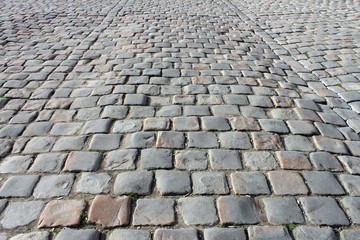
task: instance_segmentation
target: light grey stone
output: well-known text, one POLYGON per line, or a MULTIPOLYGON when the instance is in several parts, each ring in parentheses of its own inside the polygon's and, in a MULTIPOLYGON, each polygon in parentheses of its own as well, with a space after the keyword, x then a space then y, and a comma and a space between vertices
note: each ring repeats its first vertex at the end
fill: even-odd
POLYGON ((180 198, 178 201, 178 205, 180 213, 186 225, 210 225, 215 224, 218 220, 215 206, 213 197, 206 197, 200 196, 202 197, 196 197, 180 198))

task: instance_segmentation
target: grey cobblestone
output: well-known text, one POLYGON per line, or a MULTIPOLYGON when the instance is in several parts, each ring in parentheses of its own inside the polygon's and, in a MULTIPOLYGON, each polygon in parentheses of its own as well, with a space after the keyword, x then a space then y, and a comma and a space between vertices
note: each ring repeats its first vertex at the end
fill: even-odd
POLYGON ((360 4, 356 1, 315 1, 247 0, 239 1, 109 0, 65 3, 51 0, 33 1, 13 0, 1 5, 0 62, 0 191, 3 195, 1 224, 32 219, 0 230, 0 238, 36 238, 36 220, 43 227, 46 240, 55 239, 182 239, 312 239, 357 238, 357 199, 360 195, 358 159, 360 155, 359 132, 360 49, 358 42, 360 4), (34 198, 44 198, 49 203, 57 202, 58 212, 46 209, 41 215, 27 213, 31 208, 12 213, 15 217, 11 221, 7 210, 15 203, 28 204, 34 198), (180 211, 179 200, 191 200, 193 208, 186 214, 180 211), (116 211, 107 212, 114 204, 114 194, 127 203, 114 206, 116 211), (199 220, 188 224, 194 228, 182 229, 191 214, 199 220), (303 210, 305 219, 295 218, 291 214, 298 212, 298 205, 303 210), (343 210, 350 223, 333 223, 342 218, 343 210), (66 206, 72 201, 81 202, 77 208, 66 206), (213 199, 207 206, 197 199, 213 199), (129 229, 107 229, 119 224, 129 229), (199 215, 193 213, 207 208, 212 210, 199 215), (300 199, 319 199, 315 203, 300 199), (62 231, 62 226, 73 226, 62 231))
POLYGON ((178 202, 179 210, 184 221, 185 225, 211 225, 215 224, 218 220, 214 200, 212 197, 189 197, 187 198, 180 198, 178 202), (206 215, 206 218, 202 217, 206 215))

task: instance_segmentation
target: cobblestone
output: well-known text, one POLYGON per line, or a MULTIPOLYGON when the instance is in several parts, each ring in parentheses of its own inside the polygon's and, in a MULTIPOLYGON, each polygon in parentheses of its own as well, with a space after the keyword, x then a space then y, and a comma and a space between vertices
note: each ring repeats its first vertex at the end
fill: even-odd
POLYGON ((0 56, 0 192, 1 198, 0 239, 33 239, 49 240, 74 239, 84 240, 117 239, 205 239, 353 239, 357 237, 359 184, 359 167, 360 53, 358 40, 360 3, 356 1, 276 0, 173 1, 115 0, 66 2, 53 0, 25 1, 14 0, 0 6, 0 56), (71 208, 63 203, 75 201, 84 203, 82 210, 71 212, 77 223, 62 213, 51 216, 54 221, 64 221, 58 226, 50 224, 39 231, 36 223, 49 216, 40 215, 42 208, 58 200, 62 210, 71 208), (61 229, 70 224, 72 228, 61 229))

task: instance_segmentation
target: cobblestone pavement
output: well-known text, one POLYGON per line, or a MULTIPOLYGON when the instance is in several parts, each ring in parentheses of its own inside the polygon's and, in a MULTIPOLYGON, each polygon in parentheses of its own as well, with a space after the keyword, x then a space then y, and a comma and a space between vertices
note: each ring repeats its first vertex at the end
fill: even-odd
POLYGON ((352 240, 360 239, 360 14, 360 1, 322 0, 116 0, 89 1, 39 0, 2 0, 0 7, 0 240, 151 240, 171 240, 336 239, 352 240))

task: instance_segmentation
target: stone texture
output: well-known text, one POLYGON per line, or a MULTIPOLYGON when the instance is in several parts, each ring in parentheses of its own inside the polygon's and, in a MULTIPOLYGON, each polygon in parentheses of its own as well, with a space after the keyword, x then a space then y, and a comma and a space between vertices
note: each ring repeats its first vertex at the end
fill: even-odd
POLYGON ((106 190, 111 179, 111 175, 110 177, 107 173, 95 173, 85 172, 81 174, 81 176, 76 185, 76 192, 89 193, 94 194, 98 194, 103 192, 106 190))
POLYGON ((136 205, 133 215, 133 225, 138 226, 145 226, 149 225, 162 226, 170 225, 175 222, 174 201, 170 199, 138 199, 136 205))
POLYGON ((214 227, 216 228, 210 228, 204 229, 204 239, 207 240, 230 239, 233 240, 246 240, 246 236, 243 228, 220 228, 214 227))
POLYGON ((240 169, 242 168, 242 164, 240 158, 239 152, 230 150, 210 149, 209 152, 210 165, 213 170, 223 170, 236 169, 240 169))
POLYGON ((292 239, 289 233, 285 227, 279 226, 252 226, 248 228, 248 230, 249 240, 271 239, 274 240, 288 240, 292 239))
POLYGON ((311 223, 319 225, 340 226, 348 225, 349 222, 344 213, 333 198, 323 197, 301 197, 300 200, 304 210, 307 218, 311 223))
POLYGON ((225 196, 220 196, 217 201, 217 206, 221 225, 222 224, 254 224, 260 222, 260 218, 255 207, 254 200, 249 197, 225 196))
POLYGON ((26 233, 22 234, 18 234, 10 238, 10 240, 48 240, 50 236, 50 233, 46 231, 38 231, 34 232, 26 233))
POLYGON ((260 172, 235 172, 230 175, 231 179, 232 188, 235 193, 235 194, 246 195, 252 195, 269 194, 270 192, 265 176, 260 172))
POLYGON ((71 190, 74 180, 74 175, 70 174, 64 174, 60 175, 54 175, 42 176, 39 181, 34 190, 33 195, 36 198, 49 198, 63 196, 67 196, 71 190))
POLYGON ((34 175, 26 175, 22 176, 10 176, 4 183, 0 189, 0 197, 28 197, 31 195, 37 181, 38 181, 39 177, 40 176, 34 175))
POLYGON ((103 195, 97 195, 92 202, 89 209, 88 218, 88 222, 97 224, 103 227, 107 227, 124 226, 129 224, 131 199, 128 196, 113 198, 111 196, 103 195))
POLYGON ((68 226, 77 226, 80 222, 80 216, 83 211, 85 207, 85 201, 81 200, 53 200, 48 203, 45 207, 42 213, 39 218, 38 227, 40 228, 45 227, 68 226))
POLYGON ((3 213, 3 216, 0 222, 2 226, 6 229, 12 229, 27 225, 31 223, 38 218, 39 214, 43 207, 44 203, 41 201, 28 201, 26 202, 13 202, 9 203, 9 204, 3 213))
POLYGON ((109 152, 106 157, 104 163, 104 170, 130 170, 135 169, 135 160, 138 154, 137 155, 137 150, 131 149, 127 149, 125 150, 117 150, 109 152))
POLYGON ((180 198, 178 201, 178 205, 181 216, 183 220, 186 225, 211 225, 215 224, 218 220, 214 200, 212 197, 190 197, 186 198, 180 198), (206 218, 203 217, 206 216, 206 218))
POLYGON ((310 162, 307 157, 303 154, 298 152, 292 151, 278 151, 277 150, 276 155, 279 161, 280 165, 282 169, 286 169, 299 170, 304 169, 308 170, 312 168, 310 162))
POLYGON ((148 171, 138 171, 136 172, 127 172, 119 173, 116 178, 115 180, 114 187, 114 193, 118 194, 135 193, 141 195, 149 195, 151 192, 153 177, 153 173, 148 171))
POLYGON ((251 134, 255 149, 258 150, 278 150, 283 149, 283 146, 279 136, 280 135, 263 132, 256 132, 251 134))
POLYGON ((97 170, 100 166, 101 162, 101 154, 96 152, 86 152, 74 151, 69 154, 67 159, 63 170, 66 171, 74 172, 83 171, 93 171, 97 170))
POLYGON ((141 150, 140 167, 143 169, 168 169, 172 167, 172 161, 171 150, 167 149, 143 149, 145 150, 141 150))
POLYGON ((109 237, 109 240, 125 240, 129 239, 138 240, 151 240, 150 233, 149 231, 145 230, 141 230, 123 229, 117 229, 112 231, 109 237))
POLYGON ((156 229, 154 235, 154 240, 164 240, 168 239, 179 240, 198 240, 197 232, 195 229, 189 228, 187 229, 156 229))
POLYGON ((60 234, 57 234, 54 240, 66 240, 70 239, 85 240, 100 240, 100 232, 97 231, 92 229, 79 229, 81 230, 75 229, 65 228, 58 233, 60 234))
POLYGON ((160 170, 156 171, 156 186, 161 195, 183 194, 186 194, 191 192, 191 184, 190 177, 188 173, 184 171, 163 170, 160 170))
POLYGON ((304 223, 304 218, 299 207, 296 202, 295 198, 291 197, 275 197, 273 198, 263 198, 262 201, 264 205, 267 219, 270 224, 279 225, 294 223, 304 223))
POLYGON ((308 190, 303 180, 298 172, 290 171, 270 171, 272 172, 268 172, 268 177, 273 188, 274 193, 277 195, 288 195, 307 194, 308 190))
POLYGON ((228 185, 226 179, 225 174, 220 172, 196 172, 192 174, 193 192, 195 194, 227 194, 229 191, 228 185))
POLYGON ((322 239, 333 240, 337 239, 335 234, 331 227, 324 227, 320 228, 307 226, 298 226, 293 230, 293 234, 295 238, 295 239, 304 240, 311 240, 322 239))

